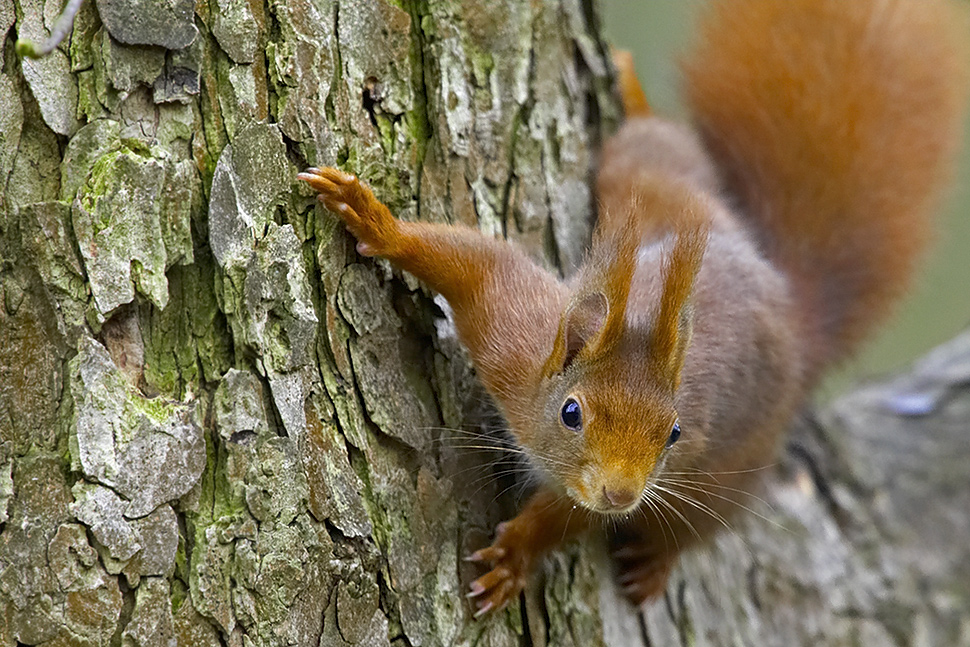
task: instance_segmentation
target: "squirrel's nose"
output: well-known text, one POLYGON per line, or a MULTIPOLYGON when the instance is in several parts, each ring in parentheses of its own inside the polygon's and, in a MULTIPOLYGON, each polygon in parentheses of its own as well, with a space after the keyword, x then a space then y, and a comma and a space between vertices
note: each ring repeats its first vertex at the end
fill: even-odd
POLYGON ((638 493, 630 489, 622 488, 608 488, 604 485, 603 490, 603 494, 607 501, 615 508, 624 508, 628 507, 636 501, 638 497, 638 493))

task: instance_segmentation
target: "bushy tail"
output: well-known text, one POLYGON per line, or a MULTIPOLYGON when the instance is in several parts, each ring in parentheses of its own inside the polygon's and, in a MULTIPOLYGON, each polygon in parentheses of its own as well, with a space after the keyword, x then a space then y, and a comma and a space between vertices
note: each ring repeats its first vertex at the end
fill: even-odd
POLYGON ((788 273, 809 334, 812 373, 848 354, 903 290, 927 235, 929 217, 953 168, 970 80, 970 22, 957 5, 943 0, 717 0, 700 27, 698 44, 683 63, 687 99, 705 143, 721 169, 727 188, 736 197, 770 258, 788 273))

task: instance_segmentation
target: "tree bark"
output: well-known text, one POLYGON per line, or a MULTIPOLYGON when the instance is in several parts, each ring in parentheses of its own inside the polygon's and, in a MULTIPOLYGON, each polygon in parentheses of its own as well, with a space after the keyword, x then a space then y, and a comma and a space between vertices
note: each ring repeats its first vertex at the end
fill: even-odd
POLYGON ((480 430, 490 426, 488 408, 439 301, 411 278, 356 255, 348 235, 294 178, 305 165, 339 165, 363 176, 399 216, 461 222, 516 240, 542 262, 566 274, 581 260, 594 212, 589 186, 596 148, 618 119, 608 54, 595 8, 584 2, 386 2, 382 0, 88 0, 68 40, 43 60, 19 60, 12 51, 16 37, 44 40, 61 7, 57 0, 0 0, 0 33, 4 34, 0 88, 0 562, 0 645, 577 645, 970 645, 968 549, 953 537, 967 537, 966 399, 952 386, 966 380, 966 362, 927 368, 909 394, 905 382, 852 396, 797 434, 782 470, 770 470, 767 505, 751 500, 758 513, 683 562, 664 600, 639 613, 618 597, 604 548, 592 540, 552 556, 518 608, 476 623, 463 593, 475 570, 460 557, 487 544, 495 524, 513 511, 518 487, 500 453, 480 430), (906 415, 888 416, 884 400, 906 415))

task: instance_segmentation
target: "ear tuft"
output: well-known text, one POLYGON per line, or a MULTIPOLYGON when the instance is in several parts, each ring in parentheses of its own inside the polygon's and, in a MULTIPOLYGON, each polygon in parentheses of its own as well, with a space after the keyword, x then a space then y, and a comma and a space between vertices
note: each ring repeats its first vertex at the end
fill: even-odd
POLYGON ((674 389, 679 386, 681 372, 692 333, 693 313, 690 300, 697 274, 700 269, 707 243, 709 224, 698 221, 678 232, 674 246, 664 265, 664 285, 658 314, 651 335, 651 347, 650 356, 656 370, 674 389))
POLYGON ((618 231, 606 233, 598 229, 578 283, 580 287, 563 314, 554 348, 544 368, 544 376, 548 377, 562 371, 578 359, 584 362, 593 361, 608 354, 620 340, 624 332, 627 301, 634 272, 636 268, 641 235, 638 227, 628 227, 618 231))

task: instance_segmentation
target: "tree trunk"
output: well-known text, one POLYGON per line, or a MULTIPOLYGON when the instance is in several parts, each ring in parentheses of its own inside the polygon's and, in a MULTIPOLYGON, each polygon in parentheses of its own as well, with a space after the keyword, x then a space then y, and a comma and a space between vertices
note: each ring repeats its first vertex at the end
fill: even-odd
MULTIPOLYGON (((88 0, 67 41, 43 60, 18 59, 12 49, 16 38, 45 39, 61 6, 58 0, 0 0, 3 68, 0 78, 0 531, 0 645, 601 645, 970 645, 968 549, 949 540, 968 536, 965 441, 955 420, 967 420, 967 401, 936 381, 892 402, 941 412, 941 431, 919 418, 919 435, 882 411, 879 391, 863 392, 797 435, 784 469, 770 476, 770 508, 751 502, 770 522, 752 516, 683 563, 664 600, 639 615, 617 596, 603 547, 592 541, 551 557, 521 607, 477 623, 463 594, 475 570, 460 557, 483 545, 516 504, 508 466, 480 433, 490 414, 440 303, 412 278, 356 256, 349 237, 293 178, 304 165, 340 165, 362 175, 402 217, 463 222, 517 240, 542 262, 567 274, 581 260, 593 213, 589 184, 594 152, 618 117, 598 16, 587 2, 387 2, 380 0, 88 0)), ((967 380, 965 365, 925 373, 967 380)))

